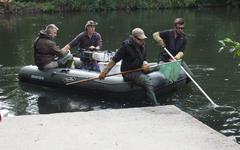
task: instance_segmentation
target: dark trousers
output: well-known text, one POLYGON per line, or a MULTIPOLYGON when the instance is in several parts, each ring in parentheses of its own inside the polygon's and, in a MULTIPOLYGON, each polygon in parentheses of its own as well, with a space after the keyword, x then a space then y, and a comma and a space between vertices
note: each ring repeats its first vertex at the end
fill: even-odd
POLYGON ((153 84, 149 76, 141 72, 136 72, 134 73, 129 73, 126 77, 125 75, 125 80, 127 81, 131 81, 135 84, 144 88, 146 92, 146 94, 148 101, 149 101, 154 105, 158 105, 159 103, 157 101, 153 88, 153 84))

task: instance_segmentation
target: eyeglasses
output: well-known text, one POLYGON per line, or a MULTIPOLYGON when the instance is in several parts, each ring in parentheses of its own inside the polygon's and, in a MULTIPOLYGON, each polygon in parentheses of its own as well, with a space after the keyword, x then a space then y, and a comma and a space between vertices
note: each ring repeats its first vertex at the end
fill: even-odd
POLYGON ((95 25, 88 25, 88 27, 95 28, 95 25))
POLYGON ((184 30, 184 27, 176 27, 176 29, 180 30, 184 30))
POLYGON ((137 40, 142 41, 144 40, 139 38, 137 38, 139 37, 134 36, 137 40))

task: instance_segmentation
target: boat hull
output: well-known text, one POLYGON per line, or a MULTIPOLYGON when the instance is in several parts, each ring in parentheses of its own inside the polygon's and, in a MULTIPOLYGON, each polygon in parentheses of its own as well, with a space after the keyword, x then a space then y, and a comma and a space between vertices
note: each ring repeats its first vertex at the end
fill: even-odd
MULTIPOLYGON (((58 68, 45 71, 40 71, 36 66, 30 65, 29 66, 25 66, 21 68, 19 74, 19 78, 20 82, 32 83, 33 84, 48 86, 66 89, 74 89, 80 92, 90 92, 94 94, 99 94, 107 96, 117 96, 115 97, 122 96, 130 97, 132 96, 136 97, 137 96, 141 97, 145 95, 145 92, 143 88, 133 84, 130 82, 124 82, 124 81, 121 75, 106 77, 105 80, 98 80, 98 79, 90 81, 77 83, 69 85, 65 84, 70 82, 82 80, 90 78, 98 77, 99 73, 76 69, 58 68)), ((155 71, 148 74, 152 80, 154 89, 156 95, 160 95, 187 84, 189 82, 189 78, 185 74, 183 71, 181 71, 177 80, 175 81, 171 81, 167 80, 163 74, 159 71, 155 71)), ((115 71, 120 69, 119 68, 115 69, 115 71)))

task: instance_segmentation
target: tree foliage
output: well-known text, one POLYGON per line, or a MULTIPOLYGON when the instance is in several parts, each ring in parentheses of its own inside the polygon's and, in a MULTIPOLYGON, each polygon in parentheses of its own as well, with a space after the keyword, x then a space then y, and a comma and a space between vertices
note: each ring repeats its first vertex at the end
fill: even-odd
POLYGON ((126 7, 133 8, 147 8, 158 7, 160 8, 165 7, 169 8, 170 7, 185 7, 203 5, 209 4, 212 5, 218 4, 216 5, 223 4, 237 4, 238 0, 16 0, 14 1, 25 2, 34 2, 38 3, 45 2, 52 2, 56 5, 57 5, 74 8, 91 7, 95 7, 107 9, 128 8, 126 7))
POLYGON ((233 56, 237 56, 240 57, 240 43, 236 41, 233 41, 233 40, 229 38, 225 38, 224 40, 219 40, 220 45, 221 43, 221 49, 220 47, 219 52, 224 51, 222 50, 227 50, 232 53, 235 55, 233 56))
MULTIPOLYGON (((240 5, 240 4, 239 0, 15 0, 15 5, 17 5, 13 8, 19 9, 18 5, 19 6, 25 5, 26 7, 27 9, 30 4, 30 9, 31 7, 34 12, 34 9, 38 11, 49 12, 70 11, 79 11, 86 10, 90 11, 94 10, 126 10, 147 9, 152 9, 173 8, 195 7, 221 6, 225 6, 226 5, 239 7, 240 5)), ((20 9, 24 9, 25 8, 21 7, 20 9)))

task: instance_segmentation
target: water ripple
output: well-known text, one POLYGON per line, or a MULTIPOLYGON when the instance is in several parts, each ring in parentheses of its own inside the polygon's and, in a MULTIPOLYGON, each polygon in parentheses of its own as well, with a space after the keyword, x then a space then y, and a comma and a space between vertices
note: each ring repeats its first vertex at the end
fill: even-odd
POLYGON ((234 117, 230 118, 229 118, 225 121, 228 122, 232 122, 239 121, 240 119, 240 118, 234 117))
POLYGON ((217 69, 215 68, 204 68, 201 70, 206 71, 215 71, 217 69))
POLYGON ((0 94, 3 94, 4 93, 4 89, 0 88, 0 94))
POLYGON ((0 96, 0 100, 3 100, 9 98, 6 96, 0 96))

